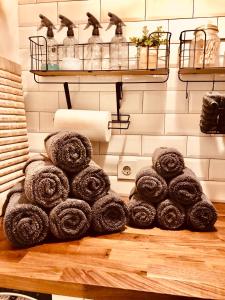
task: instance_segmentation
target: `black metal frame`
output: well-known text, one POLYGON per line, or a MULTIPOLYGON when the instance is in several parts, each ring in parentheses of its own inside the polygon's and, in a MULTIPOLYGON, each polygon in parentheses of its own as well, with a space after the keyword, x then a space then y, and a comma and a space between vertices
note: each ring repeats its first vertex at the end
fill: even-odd
MULTIPOLYGON (((41 84, 63 84, 68 109, 72 109, 71 99, 70 94, 69 88, 69 84, 99 84, 99 82, 79 82, 59 81, 43 82, 38 80, 35 71, 39 71, 48 72, 48 62, 47 39, 42 36, 29 36, 30 44, 31 66, 31 72, 34 73, 34 79, 36 83, 41 84), (45 60, 45 68, 43 71, 40 67, 40 59, 44 54, 45 60), (44 44, 41 44, 41 41, 44 41, 44 44)), ((110 129, 128 129, 130 124, 130 114, 122 114, 120 111, 121 106, 121 102, 123 98, 123 84, 129 84, 152 83, 164 83, 168 80, 169 76, 169 68, 170 46, 171 32, 152 32, 149 36, 156 34, 166 34, 166 48, 164 49, 165 53, 165 69, 167 70, 166 74, 157 76, 163 76, 162 80, 158 81, 146 80, 147 81, 124 82, 121 75, 121 81, 115 82, 117 111, 116 114, 112 114, 113 120, 109 122, 108 127, 110 129)), ((138 70, 138 69, 130 69, 129 59, 130 57, 130 53, 129 51, 131 43, 126 43, 128 46, 128 70, 138 70)), ((152 70, 148 68, 149 64, 149 47, 147 47, 147 59, 146 70, 152 70)), ((159 48, 157 48, 157 56, 156 69, 152 69, 155 70, 159 70, 158 64, 159 54, 159 48)), ((84 47, 89 44, 79 44, 82 48, 83 58, 84 56, 84 47)), ((103 43, 103 45, 107 45, 109 47, 109 51, 111 51, 111 43, 103 43)), ((114 82, 101 82, 101 84, 106 84, 110 85, 114 82)), ((83 69, 84 71, 84 59, 82 59, 82 63, 83 69)), ((110 71, 114 72, 117 70, 107 70, 110 76, 110 71)), ((59 48, 57 47, 57 54, 59 54, 59 48)), ((151 74, 143 76, 152 76, 151 74)), ((57 45, 60 47, 63 45, 57 45)), ((102 71, 102 64, 101 69, 102 71)), ((142 70, 146 69, 139 69, 142 70)))
MULTIPOLYGON (((194 68, 197 70, 206 69, 210 69, 210 66, 209 68, 205 67, 205 63, 206 45, 206 34, 205 30, 201 29, 197 30, 185 30, 180 33, 180 37, 179 38, 180 42, 179 53, 179 65, 178 76, 179 80, 185 83, 186 83, 186 98, 187 100, 189 96, 188 91, 188 84, 190 83, 203 82, 208 82, 212 83, 212 91, 214 91, 215 86, 215 82, 225 82, 225 80, 219 80, 215 79, 215 74, 211 74, 214 78, 210 80, 194 80, 184 79, 185 75, 180 73, 182 69, 188 69, 188 67, 183 67, 185 59, 185 48, 186 44, 190 44, 192 40, 186 39, 186 34, 189 32, 193 32, 195 38, 194 49, 193 48, 194 57, 193 61, 195 61, 196 34, 194 34, 195 33, 199 31, 202 31, 204 35, 203 52, 203 58, 202 67, 198 67, 194 68)), ((225 40, 225 39, 219 39, 224 42, 225 40)), ((221 67, 219 68, 223 69, 225 68, 221 67)))

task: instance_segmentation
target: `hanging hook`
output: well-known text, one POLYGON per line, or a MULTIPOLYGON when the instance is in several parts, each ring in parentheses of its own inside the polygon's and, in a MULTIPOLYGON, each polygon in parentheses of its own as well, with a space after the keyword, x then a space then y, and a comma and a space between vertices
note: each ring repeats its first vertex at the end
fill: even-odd
POLYGON ((190 100, 189 99, 188 86, 189 82, 187 80, 186 85, 186 99, 190 100))
POLYGON ((212 83, 213 83, 212 87, 212 91, 216 90, 215 89, 215 79, 214 78, 212 83))

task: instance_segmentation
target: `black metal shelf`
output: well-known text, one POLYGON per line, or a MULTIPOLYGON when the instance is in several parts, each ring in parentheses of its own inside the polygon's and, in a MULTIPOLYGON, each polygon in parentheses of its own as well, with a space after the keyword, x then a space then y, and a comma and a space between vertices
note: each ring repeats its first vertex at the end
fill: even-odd
MULTIPOLYGON (((29 37, 30 43, 31 67, 30 72, 34 74, 34 79, 37 83, 44 84, 63 84, 66 98, 68 110, 72 108, 69 89, 69 84, 113 84, 113 82, 101 81, 80 82, 74 81, 62 81, 62 77, 85 76, 115 76, 115 81, 117 113, 112 115, 114 119, 109 124, 109 128, 116 129, 128 129, 130 124, 130 115, 120 113, 121 101, 123 97, 123 84, 157 83, 162 83, 167 81, 169 77, 169 66, 170 46, 171 32, 154 32, 149 35, 157 35, 165 40, 165 44, 153 48, 145 47, 146 53, 146 61, 140 63, 139 51, 135 44, 129 43, 123 43, 127 52, 126 56, 127 60, 124 65, 115 69, 110 68, 110 61, 112 43, 101 43, 102 50, 104 54, 102 57, 98 68, 93 70, 88 68, 86 63, 88 62, 87 56, 88 44, 83 44, 75 45, 79 57, 80 67, 78 70, 53 70, 49 68, 48 59, 48 47, 46 38, 42 36, 35 36, 29 37), (145 76, 146 81, 137 81, 123 82, 123 76, 145 76), (45 77, 54 77, 56 81, 39 81, 38 76, 45 77), (152 61, 151 56, 154 52, 154 60, 152 61), (118 82, 118 75, 120 79, 118 82)), ((57 58, 55 64, 56 66, 60 66, 62 58, 63 45, 54 45, 57 58)))
MULTIPOLYGON (((179 59, 179 67, 178 76, 181 81, 186 82, 225 82, 225 80, 216 80, 214 75, 214 79, 210 80, 200 80, 196 78, 196 80, 193 78, 190 80, 184 77, 186 75, 200 74, 205 75, 210 75, 225 74, 225 66, 214 65, 216 66, 208 66, 206 62, 206 55, 207 47, 206 34, 205 30, 201 29, 202 30, 185 30, 181 32, 180 36, 179 59), (191 47, 191 42, 189 33, 192 33, 196 37, 195 33, 200 31, 204 34, 203 46, 201 50, 203 54, 203 58, 201 63, 198 63, 198 66, 195 66, 195 58, 193 63, 190 63, 191 59, 191 55, 195 56, 195 53, 200 50, 196 48, 197 43, 195 39, 194 48, 191 47)), ((225 38, 221 38, 219 42, 223 43, 225 42, 225 38)))

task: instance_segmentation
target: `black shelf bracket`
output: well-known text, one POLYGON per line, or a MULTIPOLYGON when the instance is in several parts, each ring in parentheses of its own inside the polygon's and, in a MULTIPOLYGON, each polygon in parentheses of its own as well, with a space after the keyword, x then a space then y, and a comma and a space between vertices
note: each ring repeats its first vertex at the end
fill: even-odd
POLYGON ((130 124, 130 115, 128 114, 121 114, 120 111, 121 106, 121 102, 123 98, 123 83, 121 82, 117 82, 115 83, 116 91, 116 104, 117 112, 116 114, 112 114, 112 119, 113 120, 109 121, 108 128, 111 129, 128 129, 130 124))
POLYGON ((72 109, 71 99, 70 95, 69 86, 68 82, 64 82, 64 90, 67 104, 67 108, 70 109, 72 109))

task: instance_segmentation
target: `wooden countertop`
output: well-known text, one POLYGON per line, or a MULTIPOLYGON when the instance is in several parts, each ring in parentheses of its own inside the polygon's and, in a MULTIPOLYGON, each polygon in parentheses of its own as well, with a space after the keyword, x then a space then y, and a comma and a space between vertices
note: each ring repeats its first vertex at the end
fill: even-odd
POLYGON ((157 228, 145 230, 141 230, 127 227, 126 232, 96 237, 86 237, 79 241, 58 243, 50 243, 23 250, 13 250, 3 236, 2 226, 0 232, 0 287, 40 292, 84 297, 94 299, 140 299, 167 299, 183 299, 183 296, 216 299, 225 299, 225 204, 216 204, 220 216, 216 224, 216 231, 209 233, 190 232, 186 230, 178 231, 164 231, 157 228))

